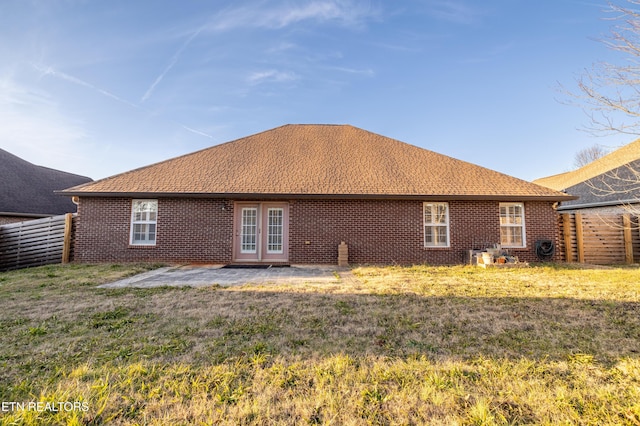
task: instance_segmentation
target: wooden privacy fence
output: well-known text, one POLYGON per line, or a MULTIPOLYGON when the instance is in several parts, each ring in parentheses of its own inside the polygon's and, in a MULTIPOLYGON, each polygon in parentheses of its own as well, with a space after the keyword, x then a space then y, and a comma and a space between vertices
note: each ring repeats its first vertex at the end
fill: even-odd
POLYGON ((58 263, 66 263, 70 261, 72 248, 71 244, 74 214, 69 214, 22 222, 0 226, 0 271, 23 268, 33 266, 58 263))
POLYGON ((560 249, 566 262, 601 264, 629 264, 640 259, 640 235, 638 217, 628 214, 563 213, 560 220, 560 249))

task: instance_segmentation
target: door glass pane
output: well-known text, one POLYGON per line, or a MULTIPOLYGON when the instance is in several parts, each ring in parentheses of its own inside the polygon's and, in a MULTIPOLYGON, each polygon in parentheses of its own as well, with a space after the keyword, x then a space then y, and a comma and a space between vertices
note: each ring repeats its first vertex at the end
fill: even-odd
POLYGON ((267 253, 283 253, 283 208, 269 208, 267 215, 267 253))
POLYGON ((257 208, 242 208, 241 227, 241 253, 256 253, 257 249, 257 208))

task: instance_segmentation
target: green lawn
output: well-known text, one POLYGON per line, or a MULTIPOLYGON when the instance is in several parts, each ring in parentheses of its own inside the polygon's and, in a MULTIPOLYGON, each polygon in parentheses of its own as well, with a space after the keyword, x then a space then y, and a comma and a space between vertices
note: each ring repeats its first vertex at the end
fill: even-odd
POLYGON ((0 274, 0 424, 265 424, 487 425, 498 424, 640 424, 640 270, 636 268, 587 269, 568 266, 536 266, 528 269, 490 270, 468 267, 360 267, 352 270, 357 279, 331 285, 246 286, 226 288, 97 289, 96 285, 146 270, 155 265, 70 265, 43 267, 0 274))

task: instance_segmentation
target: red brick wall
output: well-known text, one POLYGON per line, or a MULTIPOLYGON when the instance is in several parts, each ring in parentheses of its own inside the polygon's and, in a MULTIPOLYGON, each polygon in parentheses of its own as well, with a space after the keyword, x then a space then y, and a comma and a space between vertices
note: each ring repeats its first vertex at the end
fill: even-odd
MULTIPOLYGON (((292 263, 337 263, 337 245, 344 240, 349 246, 349 262, 354 263, 403 263, 453 264, 465 262, 467 251, 474 248, 482 249, 500 242, 499 203, 492 201, 449 201, 451 248, 424 248, 423 205, 422 201, 336 200, 291 200, 290 215, 290 259, 292 263)), ((536 261, 535 251, 535 240, 542 239, 558 240, 556 214, 550 202, 525 202, 525 225, 527 248, 509 250, 522 261, 536 261)))
MULTIPOLYGON (((499 203, 491 201, 449 201, 451 248, 425 248, 423 244, 422 202, 390 200, 290 200, 289 257, 291 263, 337 263, 337 246, 343 240, 349 245, 349 263, 412 263, 451 264, 462 263, 468 250, 474 248, 484 248, 499 241, 499 203)), ((232 259, 233 227, 233 204, 232 200, 165 198, 159 198, 156 247, 129 246, 131 198, 102 198, 84 197, 80 199, 75 246, 75 260, 82 262, 162 261, 167 262, 230 263, 232 259)), ((527 248, 510 250, 523 261, 535 261, 535 240, 543 238, 558 241, 557 217, 551 202, 525 202, 525 220, 527 248)))
POLYGON ((231 259, 233 213, 233 204, 221 199, 181 199, 159 198, 156 246, 130 246, 131 198, 105 198, 81 197, 78 209, 78 220, 76 225, 75 260, 81 262, 123 262, 146 261, 210 263, 229 263, 231 259))

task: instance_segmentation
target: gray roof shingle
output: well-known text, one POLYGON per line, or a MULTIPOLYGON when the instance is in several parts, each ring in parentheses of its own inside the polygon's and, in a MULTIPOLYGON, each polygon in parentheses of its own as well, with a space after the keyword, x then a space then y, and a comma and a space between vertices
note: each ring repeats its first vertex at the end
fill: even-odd
POLYGON ((6 215, 12 213, 34 215, 57 215, 76 211, 76 207, 69 198, 56 195, 54 191, 89 182, 90 178, 35 165, 20 158, 0 148, 0 214, 6 215))

